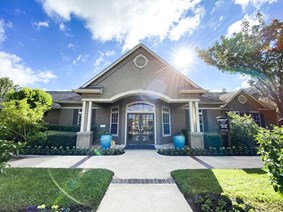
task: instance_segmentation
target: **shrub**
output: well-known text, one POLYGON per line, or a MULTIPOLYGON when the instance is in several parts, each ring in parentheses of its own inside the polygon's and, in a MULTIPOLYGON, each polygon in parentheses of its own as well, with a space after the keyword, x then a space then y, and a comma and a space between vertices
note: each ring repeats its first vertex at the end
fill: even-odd
POLYGON ((244 147, 253 148, 256 144, 255 138, 254 137, 258 132, 260 127, 255 123, 250 115, 248 115, 240 116, 232 112, 228 112, 228 116, 230 119, 230 130, 231 142, 232 146, 240 147, 240 146, 244 147))
POLYGON ((46 146, 50 147, 52 146, 59 147, 61 146, 65 148, 66 147, 70 147, 70 148, 76 145, 76 132, 66 131, 47 131, 47 140, 41 145, 45 147, 46 146))
POLYGON ((47 129, 51 131, 66 131, 77 132, 81 129, 80 128, 79 126, 67 126, 51 125, 47 125, 47 129))
POLYGON ((261 129, 257 135, 256 138, 260 146, 259 147, 259 151, 261 155, 262 160, 263 160, 265 165, 268 169, 269 174, 271 179, 271 184, 272 184, 275 191, 279 193, 283 198, 283 127, 279 128, 281 127, 274 126, 273 130, 261 129))
POLYGON ((13 154, 18 154, 20 150, 24 145, 24 143, 19 143, 21 142, 15 143, 11 141, 1 140, 0 141, 0 174, 4 172, 4 168, 8 165, 7 163, 10 159, 13 154))
POLYGON ((208 149, 210 147, 220 148, 222 145, 221 136, 217 133, 213 133, 209 132, 211 133, 206 132, 205 134, 204 132, 204 143, 205 149, 208 149))

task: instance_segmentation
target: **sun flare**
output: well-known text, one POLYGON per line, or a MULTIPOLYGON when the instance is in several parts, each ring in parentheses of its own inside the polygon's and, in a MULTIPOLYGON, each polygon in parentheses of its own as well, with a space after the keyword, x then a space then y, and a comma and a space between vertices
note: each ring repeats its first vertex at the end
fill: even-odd
POLYGON ((176 50, 175 54, 174 55, 174 62, 177 67, 178 68, 182 68, 182 69, 192 65, 193 59, 194 56, 192 50, 188 48, 183 48, 181 49, 176 50))

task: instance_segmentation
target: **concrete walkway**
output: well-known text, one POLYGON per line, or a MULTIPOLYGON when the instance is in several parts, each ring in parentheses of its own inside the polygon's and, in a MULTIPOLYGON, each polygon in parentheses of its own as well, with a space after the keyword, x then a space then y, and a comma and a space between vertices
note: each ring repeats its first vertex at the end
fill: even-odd
POLYGON ((185 199, 177 187, 175 183, 171 183, 171 177, 170 172, 179 169, 195 169, 218 168, 261 168, 263 164, 259 157, 216 157, 200 156, 196 157, 180 156, 173 157, 158 155, 155 150, 127 150, 125 154, 120 156, 28 156, 21 159, 13 159, 8 163, 13 167, 34 167, 67 168, 103 168, 111 170, 115 173, 113 180, 108 189, 97 211, 102 212, 116 211, 127 212, 151 211, 162 212, 180 211, 185 212, 191 210, 185 199))

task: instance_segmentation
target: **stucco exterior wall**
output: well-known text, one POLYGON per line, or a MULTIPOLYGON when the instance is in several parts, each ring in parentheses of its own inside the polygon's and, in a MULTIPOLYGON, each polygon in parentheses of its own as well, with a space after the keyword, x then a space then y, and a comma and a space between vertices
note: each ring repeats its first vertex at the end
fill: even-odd
MULTIPOLYGON (((179 95, 179 91, 182 89, 196 89, 181 73, 164 64, 150 54, 146 51, 141 48, 126 58, 114 67, 92 83, 85 88, 90 88, 94 86, 103 86, 103 94, 100 96, 96 96, 95 98, 107 99, 121 93, 133 90, 139 90, 139 89, 152 91, 167 95, 168 96, 175 99, 180 99, 185 98, 179 95), (147 57, 148 63, 146 67, 140 69, 135 66, 133 61, 136 56, 140 54, 141 53, 147 57), (116 82, 123 82, 121 87, 121 83, 116 82)), ((197 98, 197 95, 192 95, 192 98, 197 98)), ((83 96, 88 98, 88 95, 83 96)))
POLYGON ((203 127, 206 129, 206 132, 218 132, 218 126, 216 118, 217 117, 222 115, 220 110, 214 109, 208 109, 206 110, 207 116, 207 120, 204 120, 204 125, 207 125, 203 127))
POLYGON ((64 126, 72 126, 73 124, 74 109, 60 109, 59 122, 58 124, 64 126))
POLYGON ((264 127, 265 126, 269 127, 271 125, 278 125, 278 122, 276 112, 275 110, 270 110, 268 111, 260 111, 260 115, 263 120, 264 123, 262 123, 264 127))
POLYGON ((50 110, 44 117, 45 122, 51 125, 58 125, 59 123, 60 110, 50 110))

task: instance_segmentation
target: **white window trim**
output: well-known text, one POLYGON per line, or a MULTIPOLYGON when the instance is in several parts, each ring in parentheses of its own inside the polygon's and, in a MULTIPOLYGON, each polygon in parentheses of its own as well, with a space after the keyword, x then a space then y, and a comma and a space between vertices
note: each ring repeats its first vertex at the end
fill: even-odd
POLYGON ((111 130, 112 124, 112 114, 117 113, 118 114, 117 121, 117 134, 111 134, 114 136, 118 136, 119 134, 119 106, 113 106, 111 107, 110 118, 110 129, 109 133, 111 133, 112 129, 111 130), (118 110, 113 112, 113 110, 112 112, 113 108, 118 108, 118 110))
POLYGON ((200 121, 201 119, 201 122, 199 122, 200 128, 200 132, 205 132, 204 131, 204 120, 203 113, 203 109, 199 109, 199 116, 201 117, 200 121), (201 129, 201 125, 202 123, 202 127, 201 129), (202 131, 201 130, 202 128, 202 131))
POLYGON ((81 126, 82 116, 82 108, 79 108, 78 111, 77 124, 77 126, 81 126), (80 119, 80 117, 81 117, 81 118, 80 119))
POLYGON ((171 126, 171 112, 170 107, 164 106, 162 106, 162 135, 163 137, 167 137, 171 136, 171 131, 172 133, 171 126), (164 134, 164 124, 163 120, 164 122, 163 118, 163 114, 166 114, 164 113, 168 114, 169 114, 169 125, 170 133, 168 134, 164 134), (165 108, 169 110, 169 112, 164 112, 163 109, 164 108, 165 108))
MULTIPOLYGON (((260 112, 258 111, 249 111, 249 115, 253 114, 251 113, 258 114, 259 120, 259 126, 262 126, 260 112)), ((253 118, 253 120, 254 120, 254 119, 253 118)))

